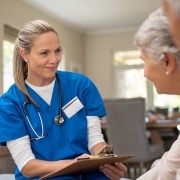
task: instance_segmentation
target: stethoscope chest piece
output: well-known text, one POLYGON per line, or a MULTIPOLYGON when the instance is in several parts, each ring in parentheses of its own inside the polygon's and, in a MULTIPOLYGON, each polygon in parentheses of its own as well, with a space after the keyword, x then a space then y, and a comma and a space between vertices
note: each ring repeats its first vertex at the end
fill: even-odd
POLYGON ((64 123, 64 119, 61 115, 57 115, 54 120, 57 126, 58 125, 62 125, 64 123))

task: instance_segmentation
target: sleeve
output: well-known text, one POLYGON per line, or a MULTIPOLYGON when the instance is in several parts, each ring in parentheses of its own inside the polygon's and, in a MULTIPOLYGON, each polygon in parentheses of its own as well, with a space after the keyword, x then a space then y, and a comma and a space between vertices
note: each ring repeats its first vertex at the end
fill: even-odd
POLYGON ((178 138, 178 139, 174 142, 170 149, 170 150, 165 153, 164 154, 160 160, 158 161, 157 162, 154 167, 147 172, 139 178, 136 180, 145 180, 147 179, 152 180, 156 179, 160 180, 169 179, 167 180, 174 179, 175 179, 177 169, 179 169, 180 165, 180 134, 178 138))
POLYGON ((9 141, 7 142, 7 146, 11 154, 13 159, 14 159, 15 163, 18 167, 18 168, 21 172, 21 169, 25 166, 27 162, 33 159, 35 159, 35 157, 33 153, 32 153, 30 141, 29 136, 25 136, 23 137, 15 140, 9 141))
POLYGON ((144 174, 135 180, 163 180, 165 179, 161 179, 160 175, 159 177, 158 169, 154 167, 154 168, 151 169, 144 174))
POLYGON ((103 142, 105 142, 103 136, 102 132, 101 131, 100 118, 96 116, 87 116, 88 130, 88 149, 90 150, 92 147, 98 143, 103 142))
POLYGON ((86 112, 86 116, 97 116, 102 117, 106 116, 106 110, 104 104, 104 103, 100 94, 100 93, 95 85, 90 79, 86 77, 84 83, 84 87, 82 91, 83 101, 83 103, 85 107, 86 112))
POLYGON ((17 102, 13 101, 13 95, 11 95, 12 97, 10 98, 6 96, 2 96, 0 99, 0 132, 1 136, 0 137, 0 141, 1 145, 5 145, 6 143, 6 141, 13 140, 24 136, 28 134, 27 133, 23 120, 22 113, 23 115, 22 108, 23 104, 18 103, 18 97, 17 98, 14 94, 14 98, 15 100, 16 98, 17 102))

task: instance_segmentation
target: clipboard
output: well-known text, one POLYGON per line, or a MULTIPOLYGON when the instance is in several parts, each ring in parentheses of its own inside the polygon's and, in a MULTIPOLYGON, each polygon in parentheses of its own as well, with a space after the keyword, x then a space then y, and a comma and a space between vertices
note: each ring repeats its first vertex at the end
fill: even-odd
POLYGON ((97 170, 101 165, 108 164, 114 164, 116 162, 122 162, 134 156, 132 155, 121 155, 123 156, 109 157, 104 157, 97 159, 86 159, 77 161, 62 169, 56 171, 40 178, 40 180, 45 180, 45 179, 59 176, 66 175, 80 174, 88 172, 95 170, 97 170))

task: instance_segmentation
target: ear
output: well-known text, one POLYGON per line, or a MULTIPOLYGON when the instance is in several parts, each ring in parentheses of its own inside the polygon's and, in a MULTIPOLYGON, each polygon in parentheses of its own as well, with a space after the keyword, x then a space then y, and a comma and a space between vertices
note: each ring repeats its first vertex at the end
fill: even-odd
POLYGON ((165 58, 164 59, 166 68, 166 72, 171 73, 177 66, 176 60, 174 55, 171 53, 165 53, 165 58))
POLYGON ((28 56, 27 52, 23 49, 20 49, 20 53, 21 57, 25 60, 23 61, 27 61, 28 60, 28 56))

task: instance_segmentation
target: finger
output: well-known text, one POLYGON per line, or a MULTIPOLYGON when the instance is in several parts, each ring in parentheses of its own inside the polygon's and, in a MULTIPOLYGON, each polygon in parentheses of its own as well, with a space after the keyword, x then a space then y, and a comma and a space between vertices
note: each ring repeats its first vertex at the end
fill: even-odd
POLYGON ((122 177, 120 177, 117 175, 113 173, 112 172, 112 171, 107 170, 109 169, 103 168, 102 171, 105 175, 107 177, 111 180, 118 180, 122 177))
POLYGON ((125 172, 126 174, 127 170, 126 166, 121 163, 116 162, 114 165, 120 170, 125 172))
POLYGON ((101 169, 103 171, 105 175, 114 179, 118 179, 119 180, 119 178, 124 177, 125 173, 124 168, 123 166, 123 170, 119 169, 115 166, 106 164, 107 165, 102 166, 101 169))

